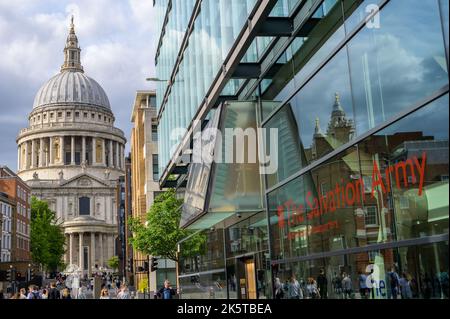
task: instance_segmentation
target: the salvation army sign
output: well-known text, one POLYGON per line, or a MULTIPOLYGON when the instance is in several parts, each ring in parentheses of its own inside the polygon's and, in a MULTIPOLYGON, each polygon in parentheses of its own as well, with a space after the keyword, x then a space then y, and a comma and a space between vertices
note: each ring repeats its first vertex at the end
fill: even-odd
MULTIPOLYGON (((424 151, 420 160, 415 156, 404 161, 397 162, 393 165, 389 165, 384 171, 381 171, 377 162, 373 162, 372 179, 371 185, 366 185, 362 177, 344 184, 336 183, 335 188, 324 194, 318 189, 318 196, 313 196, 312 190, 306 193, 305 203, 296 204, 292 199, 277 207, 278 223, 278 227, 283 229, 286 225, 293 227, 303 224, 306 220, 311 221, 323 215, 336 212, 337 209, 343 208, 347 208, 362 204, 362 200, 366 201, 368 196, 375 198, 377 192, 381 192, 388 195, 395 186, 398 189, 407 188, 411 186, 418 186, 418 196, 422 196, 425 177, 425 171, 427 155, 424 151), (372 191, 368 192, 365 191, 369 186, 372 191)), ((291 239, 297 237, 303 237, 313 234, 322 233, 339 228, 338 221, 336 220, 324 224, 311 226, 299 232, 297 232, 287 235, 291 239)))

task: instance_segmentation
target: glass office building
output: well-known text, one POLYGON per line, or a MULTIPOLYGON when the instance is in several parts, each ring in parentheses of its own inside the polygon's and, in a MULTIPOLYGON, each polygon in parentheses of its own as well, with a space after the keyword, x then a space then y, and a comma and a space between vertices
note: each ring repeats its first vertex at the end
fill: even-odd
MULTIPOLYGON (((156 58, 158 78, 170 81, 159 83, 158 92, 160 143, 160 181, 163 186, 187 187, 181 226, 198 232, 179 244, 178 278, 183 298, 227 298, 252 299, 294 297, 289 286, 292 276, 300 283, 302 298, 355 298, 382 299, 405 298, 448 298, 449 168, 448 154, 449 88, 448 0, 279 0, 245 1, 239 0, 155 1, 161 33, 156 58), (258 140, 258 148, 276 155, 278 170, 268 172, 258 164, 236 163, 187 164, 183 159, 190 156, 189 134, 194 133, 196 121, 224 132, 228 128, 265 128, 265 136, 258 140), (202 247, 194 257, 183 253, 200 241, 202 247), (187 128, 187 133, 173 134, 175 128, 187 128), (276 140, 269 133, 271 128, 277 131, 276 140)), ((225 142, 214 140, 215 150, 229 151, 225 142)))

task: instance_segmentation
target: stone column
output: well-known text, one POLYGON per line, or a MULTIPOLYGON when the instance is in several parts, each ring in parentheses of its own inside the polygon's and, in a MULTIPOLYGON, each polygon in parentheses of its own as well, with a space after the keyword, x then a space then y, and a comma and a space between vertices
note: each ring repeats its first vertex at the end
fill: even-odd
POLYGON ((108 162, 109 167, 113 168, 114 166, 113 148, 113 144, 114 145, 112 140, 109 140, 109 164, 108 162))
POLYGON ((121 146, 120 153, 121 161, 121 165, 120 165, 122 170, 126 169, 125 168, 125 159, 124 155, 125 149, 124 145, 120 144, 121 146))
POLYGON ((18 149, 17 162, 17 170, 20 171, 21 169, 21 145, 18 145, 18 149))
POLYGON ((49 165, 47 166, 50 166, 54 164, 54 160, 53 147, 53 139, 51 136, 49 139, 49 165))
POLYGON ((29 160, 29 142, 27 142, 29 141, 25 142, 25 150, 26 148, 25 157, 25 169, 28 169, 29 165, 28 166, 29 160))
POLYGON ((34 138, 32 141, 31 160, 31 168, 35 168, 36 166, 36 151, 35 153, 36 144, 34 138))
POLYGON ((116 148, 116 153, 115 166, 118 170, 120 168, 119 165, 119 160, 120 152, 119 147, 120 149, 120 144, 119 142, 115 142, 116 148))
POLYGON ((86 161, 86 138, 84 135, 82 138, 82 155, 81 159, 83 163, 84 162, 86 161))
POLYGON ((45 163, 44 154, 44 138, 40 138, 40 142, 39 155, 39 164, 38 162, 39 167, 44 167, 45 163))
POLYGON ((104 250, 103 245, 103 235, 101 232, 99 235, 99 241, 100 257, 100 266, 104 267, 104 253, 103 248, 104 250))
POLYGON ((69 236, 69 263, 70 265, 73 264, 73 237, 74 237, 72 233, 70 233, 69 236))
MULTIPOLYGON (((80 232, 79 235, 79 265, 80 269, 84 271, 84 257, 83 240, 83 233, 80 232)), ((84 272, 81 273, 84 274, 84 272)))
POLYGON ((97 163, 96 158, 96 138, 94 137, 92 137, 92 164, 93 166, 97 163))
POLYGON ((91 241, 91 245, 90 251, 91 257, 91 261, 90 274, 92 270, 92 269, 95 265, 96 260, 95 255, 96 252, 95 247, 96 244, 95 239, 95 233, 93 232, 90 233, 91 241))
POLYGON ((64 138, 62 135, 60 138, 60 164, 64 165, 65 161, 65 151, 64 138))
POLYGON ((106 166, 106 142, 104 138, 102 138, 102 165, 105 166, 106 166))
POLYGON ((114 248, 114 235, 110 234, 108 236, 108 258, 110 258, 114 256, 115 255, 114 248))
MULTIPOLYGON (((66 249, 66 251, 64 255, 64 263, 67 264, 68 264, 69 260, 69 249, 66 249)), ((63 235, 65 236, 65 247, 68 248, 69 248, 69 235, 67 234, 63 235)))
POLYGON ((75 138, 73 135, 71 138, 71 165, 75 165, 75 138))

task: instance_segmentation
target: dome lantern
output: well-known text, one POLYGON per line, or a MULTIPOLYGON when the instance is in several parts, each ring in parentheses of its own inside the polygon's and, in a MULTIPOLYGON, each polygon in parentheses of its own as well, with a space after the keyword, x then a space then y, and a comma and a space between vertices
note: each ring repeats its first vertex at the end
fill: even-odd
POLYGON ((83 68, 81 64, 80 54, 81 50, 78 44, 78 39, 75 33, 74 22, 73 23, 74 18, 72 14, 70 30, 66 41, 66 45, 64 49, 64 63, 61 67, 61 72, 68 71, 72 71, 83 72, 83 68))

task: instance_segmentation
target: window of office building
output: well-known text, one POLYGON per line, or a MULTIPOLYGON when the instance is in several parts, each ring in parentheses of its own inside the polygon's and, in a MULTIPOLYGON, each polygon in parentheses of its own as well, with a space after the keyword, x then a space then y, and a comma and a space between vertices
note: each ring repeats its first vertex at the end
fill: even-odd
POLYGON ((152 141, 157 142, 158 140, 158 127, 156 125, 152 125, 152 141))
POLYGON ((159 179, 159 169, 158 156, 157 154, 153 154, 152 156, 153 166, 152 164, 153 174, 153 179, 154 181, 158 181, 159 179))

